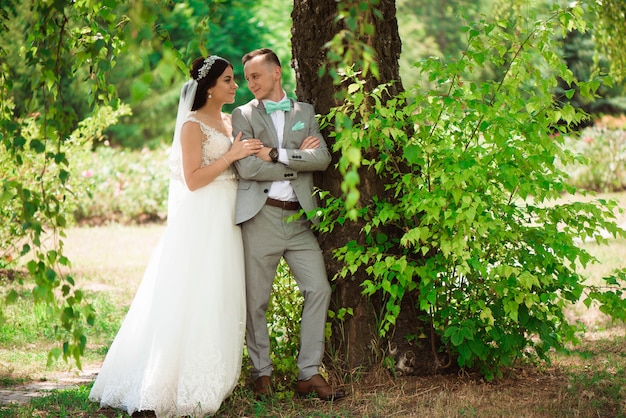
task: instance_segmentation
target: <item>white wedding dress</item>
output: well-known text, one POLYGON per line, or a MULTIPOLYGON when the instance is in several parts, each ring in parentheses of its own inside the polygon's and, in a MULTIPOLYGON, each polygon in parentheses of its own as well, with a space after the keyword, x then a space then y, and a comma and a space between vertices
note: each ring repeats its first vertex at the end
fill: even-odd
MULTIPOLYGON (((168 216, 168 224, 153 254, 134 299, 120 329, 109 350, 89 396, 90 400, 100 402, 101 406, 122 409, 131 414, 136 411, 155 411, 157 417, 202 416, 214 414, 237 384, 241 368, 245 321, 245 292, 243 254, 240 228, 234 224, 234 216, 237 182, 234 168, 230 167, 212 182, 201 189, 191 192, 185 189, 178 200, 175 216, 168 216)), ((231 139, 194 118, 192 112, 186 120, 199 124, 205 136, 202 147, 204 166, 220 158, 231 147, 231 139)))

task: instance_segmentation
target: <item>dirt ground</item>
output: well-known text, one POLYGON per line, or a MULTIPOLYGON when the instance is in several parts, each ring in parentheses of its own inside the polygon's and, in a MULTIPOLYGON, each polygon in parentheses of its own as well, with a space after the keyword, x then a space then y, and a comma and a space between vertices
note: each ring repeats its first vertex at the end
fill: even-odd
MULTIPOLYGON (((613 338, 626 338, 625 328, 619 327, 609 332, 591 334, 569 355, 555 355, 551 365, 533 366, 523 366, 510 369, 502 378, 492 382, 486 382, 477 375, 465 374, 455 374, 419 377, 409 376, 392 379, 386 372, 374 373, 365 376, 357 383, 345 386, 349 396, 336 406, 351 412, 349 416, 386 417, 459 417, 463 416, 486 417, 622 417, 626 410, 626 396, 616 397, 611 395, 609 386, 621 380, 610 379, 610 373, 622 373, 626 359, 626 346, 613 343, 613 338), (576 382, 575 371, 579 377, 588 375, 588 382, 576 382), (597 379, 598 371, 609 374, 609 379, 597 379)), ((97 375, 99 364, 86 365, 81 373, 63 372, 49 375, 45 381, 36 381, 23 385, 0 390, 0 403, 24 403, 36 396, 41 396, 54 389, 60 389, 89 384, 97 375)), ((313 405, 312 410, 329 414, 329 408, 327 403, 313 405)), ((241 402, 240 397, 230 402, 241 402)), ((301 417, 318 415, 309 415, 305 412, 301 417)), ((111 410, 112 417, 117 412, 111 410)), ((288 402, 283 399, 275 402, 288 402)), ((336 416, 332 414, 322 416, 336 416)))

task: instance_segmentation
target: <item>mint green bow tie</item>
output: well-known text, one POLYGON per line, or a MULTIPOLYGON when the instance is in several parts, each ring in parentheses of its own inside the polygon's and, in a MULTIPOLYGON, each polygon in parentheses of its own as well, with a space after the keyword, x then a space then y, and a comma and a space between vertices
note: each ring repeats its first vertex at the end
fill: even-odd
POLYGON ((284 99, 279 102, 275 102, 269 101, 265 103, 265 107, 267 115, 268 114, 270 114, 278 110, 289 111, 290 111, 290 102, 288 99, 284 99))

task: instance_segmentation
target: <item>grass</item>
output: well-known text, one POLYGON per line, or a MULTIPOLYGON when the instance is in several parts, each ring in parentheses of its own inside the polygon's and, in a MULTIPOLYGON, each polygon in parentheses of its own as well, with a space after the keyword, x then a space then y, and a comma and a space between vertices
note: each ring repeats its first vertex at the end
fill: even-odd
MULTIPOLYGON (((142 275, 150 250, 155 244, 162 227, 157 226, 125 228, 114 226, 106 228, 92 228, 74 229, 69 232, 73 235, 66 252, 70 260, 76 260, 72 272, 76 277, 77 285, 85 291, 87 296, 99 313, 94 326, 89 329, 88 336, 89 345, 83 362, 87 364, 101 361, 108 345, 115 335, 142 275)), ((44 305, 33 305, 31 291, 17 282, 5 283, 0 288, 2 297, 12 288, 18 291, 19 296, 16 302, 3 307, 4 320, 0 325, 0 374, 9 375, 15 379, 46 380, 50 374, 67 370, 68 366, 60 361, 46 368, 48 352, 56 345, 53 328, 47 319, 44 305)))
MULTIPOLYGON (((265 401, 257 401, 252 398, 247 371, 242 372, 241 383, 218 411, 217 417, 510 417, 626 417, 626 339, 623 325, 613 323, 596 309, 577 305, 572 307, 568 314, 571 319, 584 322, 588 328, 581 345, 570 347, 569 353, 552 353, 550 365, 520 365, 509 370, 504 378, 488 383, 473 374, 391 378, 383 369, 361 376, 358 381, 346 382, 348 398, 336 403, 295 399, 287 381, 281 391, 265 401)), ((87 292, 99 313, 97 322, 90 331, 88 348, 82 365, 98 368, 142 277, 143 271, 163 229, 160 225, 124 227, 114 225, 90 228, 75 228, 68 230, 65 253, 74 263, 72 270, 80 287, 87 292)), ((61 362, 46 368, 47 352, 53 345, 49 338, 52 332, 45 319, 45 313, 32 308, 27 289, 20 289, 20 297, 16 303, 4 309, 5 321, 0 327, 0 387, 7 389, 30 382, 55 380, 60 372, 67 372, 67 366, 61 362)), ((5 405, 0 408, 0 417, 124 417, 120 411, 101 410, 87 399, 91 384, 68 389, 51 391, 49 395, 34 399, 23 405, 5 405)), ((625 241, 611 241, 608 247, 585 243, 585 248, 599 259, 600 263, 587 268, 585 272, 591 282, 615 267, 624 267, 625 241)), ((626 194, 613 196, 626 207, 626 194)), ((17 284, 3 283, 2 289, 17 284)))

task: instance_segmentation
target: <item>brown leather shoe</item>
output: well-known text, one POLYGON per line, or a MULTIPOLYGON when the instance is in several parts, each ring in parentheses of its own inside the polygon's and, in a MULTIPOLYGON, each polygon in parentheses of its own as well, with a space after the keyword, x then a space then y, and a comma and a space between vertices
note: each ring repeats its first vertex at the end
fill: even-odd
POLYGON ((272 395, 271 394, 271 380, 269 376, 259 376, 254 382, 254 395, 257 399, 272 395))
POLYGON ((312 377, 308 380, 298 380, 296 392, 299 397, 307 397, 312 394, 316 394, 319 399, 326 401, 338 400, 344 398, 345 394, 343 390, 336 390, 331 386, 327 382, 321 375, 317 374, 312 377))

